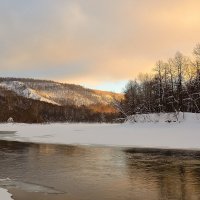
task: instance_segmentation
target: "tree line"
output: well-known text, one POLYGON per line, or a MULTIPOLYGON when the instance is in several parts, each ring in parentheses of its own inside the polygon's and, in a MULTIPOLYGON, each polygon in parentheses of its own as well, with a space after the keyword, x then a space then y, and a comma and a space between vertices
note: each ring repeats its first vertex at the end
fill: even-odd
POLYGON ((121 102, 115 103, 115 105, 121 113, 127 116, 135 114, 151 113, 168 112, 187 112, 200 113, 200 44, 197 44, 193 51, 193 53, 191 57, 186 56, 179 52, 177 52, 173 58, 168 59, 168 61, 159 60, 153 69, 151 74, 139 74, 138 78, 134 80, 129 81, 125 88, 124 93, 125 94, 124 98, 121 102))

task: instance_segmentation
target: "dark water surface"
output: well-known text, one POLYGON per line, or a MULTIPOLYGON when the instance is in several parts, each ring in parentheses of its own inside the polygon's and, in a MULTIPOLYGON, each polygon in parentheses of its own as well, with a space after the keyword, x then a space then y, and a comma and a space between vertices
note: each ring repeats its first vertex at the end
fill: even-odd
POLYGON ((130 149, 103 147, 72 146, 22 143, 14 142, 0 141, 0 187, 8 188, 15 200, 111 200, 159 200, 163 199, 196 200, 200 200, 200 152, 190 151, 184 151, 141 149, 130 149))

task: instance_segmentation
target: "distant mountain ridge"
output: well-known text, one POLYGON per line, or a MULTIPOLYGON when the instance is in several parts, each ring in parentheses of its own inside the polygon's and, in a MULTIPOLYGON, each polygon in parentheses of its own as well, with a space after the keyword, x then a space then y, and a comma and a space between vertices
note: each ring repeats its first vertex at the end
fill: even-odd
POLYGON ((73 105, 80 106, 85 105, 83 106, 99 105, 97 104, 104 105, 109 105, 114 98, 119 100, 123 98, 123 95, 121 94, 111 92, 96 90, 85 88, 79 85, 62 83, 46 80, 42 80, 23 78, 0 78, 0 87, 15 92, 17 95, 36 100, 42 101, 53 104, 62 105, 73 105))
POLYGON ((52 101, 47 98, 44 97, 40 95, 34 90, 27 87, 24 83, 17 81, 5 81, 0 83, 0 87, 1 87, 8 90, 15 92, 17 95, 27 98, 35 100, 43 101, 49 103, 53 104, 57 104, 58 105, 56 102, 52 101))

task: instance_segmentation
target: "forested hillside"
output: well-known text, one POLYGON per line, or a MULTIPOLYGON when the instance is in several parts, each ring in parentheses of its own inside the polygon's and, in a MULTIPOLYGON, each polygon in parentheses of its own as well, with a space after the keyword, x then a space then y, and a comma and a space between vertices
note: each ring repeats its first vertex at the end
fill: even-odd
POLYGON ((12 78, 0 78, 0 121, 3 122, 7 121, 10 117, 14 119, 15 122, 27 122, 31 123, 38 122, 113 122, 118 115, 117 111, 112 103, 113 99, 119 99, 123 98, 123 94, 110 93, 112 92, 99 91, 88 89, 78 85, 68 84, 64 84, 56 82, 51 81, 43 80, 12 78))
POLYGON ((124 96, 122 94, 118 94, 110 92, 94 90, 85 88, 79 85, 69 84, 65 84, 52 81, 44 80, 27 79, 13 78, 0 78, 0 85, 7 85, 7 86, 15 89, 15 91, 17 90, 21 90, 25 89, 32 90, 36 95, 49 100, 50 101, 60 105, 73 105, 80 106, 82 105, 87 106, 99 104, 107 105, 111 103, 114 97, 115 98, 120 99, 124 96), (21 84, 21 89, 20 87, 21 84))
POLYGON ((49 103, 38 100, 35 100, 28 98, 23 97, 11 91, 4 89, 0 87, 0 122, 7 122, 8 119, 11 118, 16 122, 31 123, 54 122, 113 122, 115 118, 119 115, 115 112, 110 112, 110 113, 102 111, 95 111, 85 106, 67 105, 62 106, 49 103))

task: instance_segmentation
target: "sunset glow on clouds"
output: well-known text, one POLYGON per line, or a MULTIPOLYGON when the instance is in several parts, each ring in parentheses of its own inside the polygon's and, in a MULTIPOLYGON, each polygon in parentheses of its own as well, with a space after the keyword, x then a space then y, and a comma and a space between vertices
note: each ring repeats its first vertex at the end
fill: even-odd
POLYGON ((196 43, 200 42, 200 0, 170 0, 166 1, 154 0, 43 0, 0 0, 0 66, 1 76, 26 77, 41 78, 80 84, 101 89, 115 90, 114 85, 122 87, 123 83, 132 78, 136 77, 139 72, 149 72, 157 60, 162 59, 166 59, 174 55, 179 50, 189 55, 196 43))

